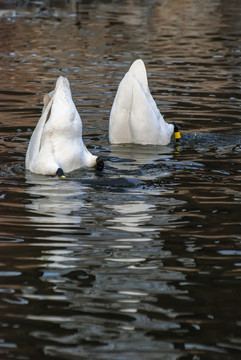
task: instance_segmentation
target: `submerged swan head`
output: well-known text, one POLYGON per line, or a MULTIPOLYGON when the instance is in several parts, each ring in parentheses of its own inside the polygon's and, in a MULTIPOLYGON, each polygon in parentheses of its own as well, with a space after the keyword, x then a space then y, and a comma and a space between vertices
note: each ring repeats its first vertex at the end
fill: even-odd
POLYGON ((128 143, 162 145, 166 145, 170 142, 174 129, 174 125, 166 123, 158 108, 149 90, 146 69, 144 63, 141 59, 137 59, 131 66, 120 83, 112 106, 109 122, 109 141, 113 144, 128 143))
POLYGON ((60 172, 67 173, 82 167, 95 167, 102 171, 104 164, 102 159, 91 154, 84 145, 82 138, 82 121, 73 102, 69 82, 67 78, 60 76, 56 83, 55 89, 44 97, 44 105, 42 114, 31 137, 27 151, 26 158, 26 169, 29 169, 31 172, 44 175, 55 175, 60 172))

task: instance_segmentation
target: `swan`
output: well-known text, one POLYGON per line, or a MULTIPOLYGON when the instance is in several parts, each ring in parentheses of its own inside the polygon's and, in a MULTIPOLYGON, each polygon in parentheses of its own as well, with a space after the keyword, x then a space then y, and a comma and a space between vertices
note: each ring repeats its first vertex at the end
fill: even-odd
POLYGON ((109 140, 111 144, 132 143, 145 145, 149 144, 156 145, 167 145, 171 140, 172 133, 175 133, 175 138, 179 140, 180 136, 177 124, 169 124, 165 122, 163 117, 158 109, 156 104, 149 90, 146 69, 144 63, 141 59, 137 59, 131 66, 120 83, 111 109, 109 123, 109 140))
POLYGON ((58 175, 64 177, 64 173, 68 173, 76 169, 84 167, 95 167, 99 170, 102 170, 104 165, 103 160, 99 157, 92 155, 85 146, 82 139, 82 122, 72 99, 69 82, 66 77, 61 76, 57 79, 55 89, 44 97, 44 104, 42 114, 31 137, 26 154, 25 164, 27 169, 34 173, 44 175, 58 175))

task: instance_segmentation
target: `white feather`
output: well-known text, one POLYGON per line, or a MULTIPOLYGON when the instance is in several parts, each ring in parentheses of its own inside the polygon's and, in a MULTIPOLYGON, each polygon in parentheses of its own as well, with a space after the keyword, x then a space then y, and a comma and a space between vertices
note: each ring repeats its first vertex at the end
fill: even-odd
POLYGON ((48 175, 55 175, 58 168, 62 168, 64 172, 68 173, 78 168, 85 167, 91 167, 96 165, 96 157, 89 152, 85 146, 82 139, 82 122, 72 99, 70 87, 67 78, 60 76, 56 83, 55 90, 44 96, 44 105, 41 117, 31 137, 27 151, 26 158, 26 168, 32 172, 37 174, 48 175))
POLYGON ((165 122, 149 90, 146 69, 142 60, 138 58, 132 65, 120 83, 112 106, 109 122, 109 140, 111 144, 130 143, 141 144, 166 145, 170 142, 174 129, 173 124, 169 124, 165 122))

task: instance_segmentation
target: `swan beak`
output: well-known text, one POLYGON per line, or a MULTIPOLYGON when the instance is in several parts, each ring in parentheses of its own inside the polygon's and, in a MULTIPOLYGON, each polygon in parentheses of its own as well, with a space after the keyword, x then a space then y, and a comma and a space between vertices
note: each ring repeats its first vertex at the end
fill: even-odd
POLYGON ((180 141, 179 140, 181 137, 181 133, 180 133, 178 125, 174 122, 173 121, 174 129, 174 139, 175 137, 176 141, 180 141))
POLYGON ((97 157, 96 162, 96 167, 95 165, 96 170, 101 171, 103 170, 104 166, 104 162, 102 158, 101 157, 97 157))

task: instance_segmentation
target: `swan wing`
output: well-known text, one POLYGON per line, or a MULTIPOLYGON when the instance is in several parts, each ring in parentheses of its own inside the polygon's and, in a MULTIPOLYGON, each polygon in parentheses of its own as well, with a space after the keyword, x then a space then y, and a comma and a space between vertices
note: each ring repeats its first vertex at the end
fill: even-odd
MULTIPOLYGON (((137 80, 133 77, 133 90, 132 103, 129 120, 130 124, 130 129, 132 142, 138 144, 155 144, 158 142, 160 131, 160 124, 159 119, 153 107, 145 93, 137 80)), ((159 112, 159 117, 161 116, 159 112)))
POLYGON ((131 142, 130 125, 129 119, 132 101, 132 85, 133 77, 128 72, 122 80, 119 85, 112 107, 110 115, 109 126, 109 140, 112 144, 123 143, 127 143, 131 142))
POLYGON ((130 74, 131 73, 135 79, 139 84, 142 90, 146 96, 146 100, 152 108, 158 118, 159 118, 160 114, 160 112, 151 94, 149 89, 147 75, 146 68, 144 63, 141 59, 137 59, 131 66, 129 70, 130 74))
POLYGON ((36 158, 40 150, 40 146, 43 132, 43 129, 50 115, 52 103, 52 98, 50 99, 46 100, 46 95, 44 98, 45 105, 48 100, 48 104, 44 106, 41 117, 40 118, 34 131, 31 136, 26 155, 25 163, 26 165, 26 169, 31 170, 35 161, 36 158))

